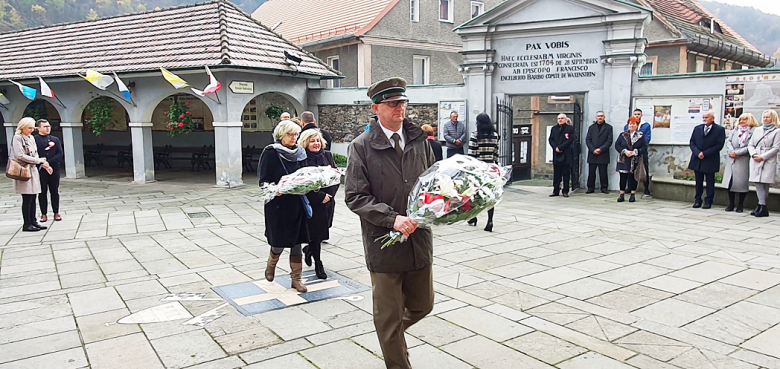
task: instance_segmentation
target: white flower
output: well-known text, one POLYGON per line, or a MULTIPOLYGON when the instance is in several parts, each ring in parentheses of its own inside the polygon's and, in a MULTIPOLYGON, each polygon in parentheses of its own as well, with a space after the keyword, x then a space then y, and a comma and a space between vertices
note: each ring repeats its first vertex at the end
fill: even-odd
POLYGON ((441 195, 447 197, 454 197, 458 196, 458 193, 451 178, 446 176, 439 177, 441 195))

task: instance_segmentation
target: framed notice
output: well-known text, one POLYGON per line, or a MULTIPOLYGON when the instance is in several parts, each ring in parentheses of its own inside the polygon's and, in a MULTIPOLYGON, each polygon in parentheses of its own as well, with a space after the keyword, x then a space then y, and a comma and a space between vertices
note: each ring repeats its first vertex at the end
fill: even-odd
POLYGON ((726 78, 724 113, 724 120, 729 123, 732 127, 736 127, 739 116, 745 113, 750 113, 754 115, 760 123, 763 111, 771 109, 777 110, 780 109, 780 74, 766 74, 762 75, 732 76, 726 78))
MULTIPOLYGON (((719 113, 721 106, 722 96, 704 96, 678 97, 639 97, 634 100, 634 107, 643 110, 643 122, 650 123, 652 131, 651 144, 670 145, 688 145, 692 131, 697 125, 702 124, 703 113, 712 112, 715 116, 715 122, 722 125, 726 125, 719 113)), ((626 122, 620 122, 622 128, 626 122)))
POLYGON ((467 104, 465 100, 453 100, 451 101, 440 101, 438 108, 438 141, 445 141, 444 134, 444 127, 450 120, 450 116, 452 112, 458 112, 458 122, 462 123, 466 126, 467 118, 467 104))

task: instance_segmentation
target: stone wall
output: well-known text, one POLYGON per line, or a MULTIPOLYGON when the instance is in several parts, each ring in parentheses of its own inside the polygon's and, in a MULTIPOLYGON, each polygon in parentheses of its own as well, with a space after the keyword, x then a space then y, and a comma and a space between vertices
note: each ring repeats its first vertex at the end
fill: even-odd
MULTIPOLYGON (((331 134, 335 142, 349 142, 363 132, 371 117, 375 115, 371 109, 370 105, 322 105, 318 106, 318 125, 322 128, 328 130, 331 134)), ((414 122, 421 125, 428 124, 437 127, 437 104, 414 104, 407 107, 407 117, 414 122)))

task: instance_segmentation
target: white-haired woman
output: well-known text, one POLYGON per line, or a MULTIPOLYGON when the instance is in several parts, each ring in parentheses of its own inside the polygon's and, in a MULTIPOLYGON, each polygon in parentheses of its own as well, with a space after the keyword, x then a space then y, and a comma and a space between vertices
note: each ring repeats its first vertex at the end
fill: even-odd
MULTIPOLYGON (((302 244, 309 241, 307 222, 310 213, 308 201, 305 196, 277 194, 275 198, 265 205, 264 209, 265 223, 265 235, 271 248, 264 277, 269 281, 273 281, 277 264, 281 254, 285 248, 290 248, 291 287, 300 292, 306 292, 307 288, 301 283, 302 263, 302 244)), ((261 186, 265 183, 278 183, 282 176, 293 172, 302 167, 306 159, 306 151, 296 143, 301 127, 288 119, 278 123, 273 133, 275 142, 265 147, 260 157, 258 165, 258 178, 261 186)))
POLYGON ((34 118, 24 117, 18 124, 15 135, 12 140, 12 158, 22 165, 30 165, 34 166, 30 171, 31 177, 28 181, 18 180, 13 181, 15 194, 22 194, 22 210, 24 222, 23 231, 30 232, 34 232, 48 228, 37 223, 36 215, 36 197, 41 191, 41 187, 39 173, 37 165, 41 165, 48 173, 52 174, 52 169, 47 162, 45 158, 39 158, 37 149, 37 145, 32 133, 35 128, 35 122, 34 118))
MULTIPOLYGON (((326 279, 327 275, 321 260, 321 245, 323 241, 329 239, 329 229, 332 225, 334 215, 335 203, 333 199, 338 189, 338 184, 321 190, 311 192, 306 195, 312 207, 312 216, 308 224, 310 242, 303 250, 305 254, 305 262, 308 266, 312 266, 312 258, 314 259, 315 273, 319 279, 326 279)), ((307 129, 302 132, 298 141, 299 146, 305 148, 307 156, 304 166, 329 166, 336 168, 335 160, 330 152, 324 149, 327 143, 319 129, 307 129)))
POLYGON ((766 203, 768 195, 769 186, 775 182, 775 177, 777 169, 777 155, 780 150, 780 130, 778 127, 780 123, 777 112, 773 110, 765 110, 762 115, 762 121, 763 125, 755 129, 753 134, 749 142, 748 150, 751 157, 749 166, 750 170, 750 175, 749 180, 755 184, 758 201, 758 207, 750 214, 758 217, 765 217, 769 215, 766 203))
POLYGON ((738 126, 734 128, 726 142, 728 157, 726 159, 723 179, 723 183, 728 185, 728 190, 729 204, 724 211, 734 211, 736 202, 736 212, 742 213, 744 208, 744 201, 749 190, 749 163, 751 159, 749 153, 749 144, 754 128, 759 125, 755 117, 749 113, 743 113, 738 120, 738 126), (736 200, 738 193, 738 202, 736 200))

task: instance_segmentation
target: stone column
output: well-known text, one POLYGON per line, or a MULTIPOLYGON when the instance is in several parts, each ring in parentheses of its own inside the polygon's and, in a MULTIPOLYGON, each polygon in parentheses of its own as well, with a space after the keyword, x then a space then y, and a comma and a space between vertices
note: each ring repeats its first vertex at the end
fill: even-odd
POLYGON ((216 182, 217 186, 222 186, 231 188, 244 185, 242 178, 242 122, 213 122, 215 133, 215 154, 216 182))
POLYGON ((145 122, 143 123, 129 123, 131 131, 132 141, 133 166, 134 178, 134 182, 139 183, 155 182, 153 145, 152 138, 152 122, 145 122))
POLYGON ((15 124, 10 122, 6 122, 2 125, 4 125, 6 133, 6 140, 8 157, 10 158, 12 157, 11 153, 11 149, 12 141, 15 131, 17 124, 15 124))
POLYGON ((70 178, 74 179, 86 177, 85 172, 84 153, 82 131, 83 133, 83 123, 68 123, 62 122, 60 125, 63 131, 63 144, 66 178, 70 178))

